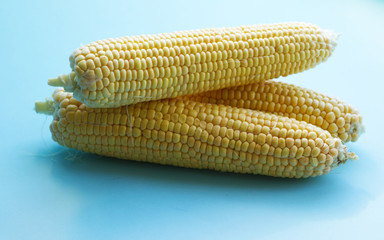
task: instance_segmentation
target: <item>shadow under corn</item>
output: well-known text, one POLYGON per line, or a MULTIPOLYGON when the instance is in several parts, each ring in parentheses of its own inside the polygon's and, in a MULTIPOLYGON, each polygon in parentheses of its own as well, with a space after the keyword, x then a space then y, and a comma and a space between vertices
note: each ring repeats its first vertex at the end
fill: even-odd
MULTIPOLYGON (((163 188, 182 187, 184 191, 199 189, 208 193, 221 192, 226 196, 236 198, 236 194, 248 195, 250 201, 257 201, 261 199, 251 199, 252 195, 264 193, 264 197, 270 197, 268 204, 275 202, 296 206, 299 201, 301 210, 305 210, 306 206, 312 207, 315 203, 332 202, 329 207, 337 208, 336 198, 344 208, 348 206, 348 201, 359 203, 359 199, 348 199, 348 195, 352 195, 357 189, 350 188, 349 184, 338 177, 338 168, 327 175, 314 178, 300 179, 278 178, 266 176, 229 173, 225 173, 207 170, 192 169, 124 160, 100 156, 66 148, 58 147, 58 153, 50 157, 54 162, 52 170, 52 174, 59 182, 72 187, 80 189, 84 188, 85 192, 99 189, 107 184, 110 190, 122 186, 151 184, 167 191, 163 188), (284 199, 274 197, 284 195, 284 199), (297 199, 298 194, 303 198, 297 199)), ((342 166, 339 168, 348 168, 354 162, 342 166)))
MULTIPOLYGON (((150 224, 157 227, 159 231, 167 232, 167 226, 178 221, 190 222, 197 213, 205 216, 208 222, 224 219, 230 226, 233 221, 246 221, 245 215, 255 224, 262 221, 262 228, 258 229, 258 233, 264 236, 276 231, 275 225, 280 223, 280 229, 303 223, 308 220, 337 219, 353 216, 362 210, 372 196, 362 188, 355 186, 348 181, 348 170, 341 173, 336 171, 324 176, 306 179, 286 179, 263 176, 226 173, 204 170, 190 169, 109 158, 60 147, 51 150, 55 153, 48 157, 53 162, 51 171, 53 179, 62 187, 70 189, 69 193, 74 194, 81 200, 82 206, 75 219, 80 222, 86 220, 95 225, 102 224, 105 218, 122 219, 130 223, 125 230, 142 231, 150 224), (259 216, 265 216, 271 220, 264 221, 259 216)), ((204 220, 198 224, 205 228, 204 220)), ((354 162, 340 167, 347 168, 354 162)), ((113 229, 108 233, 113 235, 113 229)), ((170 226, 168 231, 173 232, 170 226)))

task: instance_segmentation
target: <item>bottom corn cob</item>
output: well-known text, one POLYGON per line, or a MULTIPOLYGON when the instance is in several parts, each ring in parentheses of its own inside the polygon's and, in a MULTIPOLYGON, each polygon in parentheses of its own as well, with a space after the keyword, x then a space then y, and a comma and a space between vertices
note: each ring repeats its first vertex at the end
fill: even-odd
POLYGON ((252 110, 214 104, 201 103, 184 99, 169 99, 135 104, 124 107, 104 109, 87 107, 60 88, 55 91, 52 100, 36 103, 36 111, 40 113, 52 114, 54 118, 50 128, 54 140, 60 144, 69 147, 106 156, 185 167, 231 172, 268 175, 278 177, 286 177, 297 178, 321 175, 328 173, 334 168, 349 159, 357 159, 355 154, 347 152, 346 146, 342 144, 341 140, 331 136, 329 132, 307 123, 284 117, 252 110))

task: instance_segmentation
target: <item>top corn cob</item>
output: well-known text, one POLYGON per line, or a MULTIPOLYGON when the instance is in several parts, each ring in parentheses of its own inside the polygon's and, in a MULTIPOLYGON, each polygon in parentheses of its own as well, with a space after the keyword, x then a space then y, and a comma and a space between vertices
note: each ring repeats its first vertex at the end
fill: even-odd
POLYGON ((166 34, 146 35, 103 40, 94 42, 77 49, 70 57, 71 73, 49 80, 49 84, 53 86, 62 86, 68 91, 73 92, 75 97, 89 106, 103 108, 120 106, 140 102, 180 96, 248 84, 300 72, 313 67, 319 63, 325 61, 331 54, 336 44, 336 34, 321 29, 314 25, 302 23, 282 23, 224 28, 183 31, 166 34))

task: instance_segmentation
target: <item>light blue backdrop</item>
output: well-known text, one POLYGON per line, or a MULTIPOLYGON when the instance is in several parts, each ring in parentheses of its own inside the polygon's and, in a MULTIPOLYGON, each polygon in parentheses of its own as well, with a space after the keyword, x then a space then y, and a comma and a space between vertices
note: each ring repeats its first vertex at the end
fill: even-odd
POLYGON ((0 239, 247 239, 383 239, 384 191, 383 127, 384 1, 245 1, 241 0, 208 2, 202 1, 161 1, 157 2, 127 1, 1 1, 0 6, 1 129, 0 160, 0 239), (363 115, 367 132, 356 142, 347 145, 361 157, 359 161, 349 163, 335 170, 331 174, 313 179, 301 180, 277 179, 268 177, 228 174, 163 166, 104 158, 64 148, 52 141, 48 129, 51 117, 34 114, 34 100, 42 100, 51 95, 53 88, 46 85, 47 79, 69 71, 69 54, 82 44, 104 38, 210 27, 220 27, 285 21, 307 21, 341 33, 338 46, 330 60, 314 69, 282 80, 311 88, 347 101, 359 109, 363 115))

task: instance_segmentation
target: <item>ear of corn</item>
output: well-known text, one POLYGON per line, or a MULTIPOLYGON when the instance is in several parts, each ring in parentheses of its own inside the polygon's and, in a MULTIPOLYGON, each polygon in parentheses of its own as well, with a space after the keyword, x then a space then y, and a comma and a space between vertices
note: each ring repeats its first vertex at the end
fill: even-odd
POLYGON ((357 140, 359 136, 364 130, 362 123, 362 117, 356 109, 342 101, 316 92, 290 84, 280 82, 266 81, 243 86, 212 91, 185 97, 188 99, 205 103, 221 104, 236 107, 257 110, 276 114, 307 122, 322 128, 330 132, 333 136, 338 137, 345 142, 357 140))
POLYGON ((62 86, 68 91, 73 91, 75 97, 89 106, 103 108, 120 106, 139 102, 169 98, 199 93, 207 91, 253 83, 278 77, 300 72, 313 67, 319 63, 325 61, 331 54, 336 43, 336 35, 328 31, 323 30, 314 25, 302 23, 286 23, 284 24, 271 24, 174 32, 167 34, 146 35, 102 40, 88 44, 76 50, 70 57, 70 64, 73 71, 69 74, 50 79, 48 83, 53 86, 62 86))
POLYGON ((90 108, 73 98, 71 93, 67 93, 62 89, 57 89, 53 95, 54 101, 38 102, 35 111, 53 115, 54 119, 50 126, 54 140, 64 146, 102 155, 134 160, 152 162, 177 166, 230 172, 260 174, 281 177, 290 177, 299 178, 326 174, 349 158, 357 158, 353 153, 348 153, 346 148, 339 139, 331 136, 329 132, 307 123, 284 117, 252 110, 231 107, 222 105, 202 103, 184 99, 169 99, 140 103, 118 108, 90 108))

